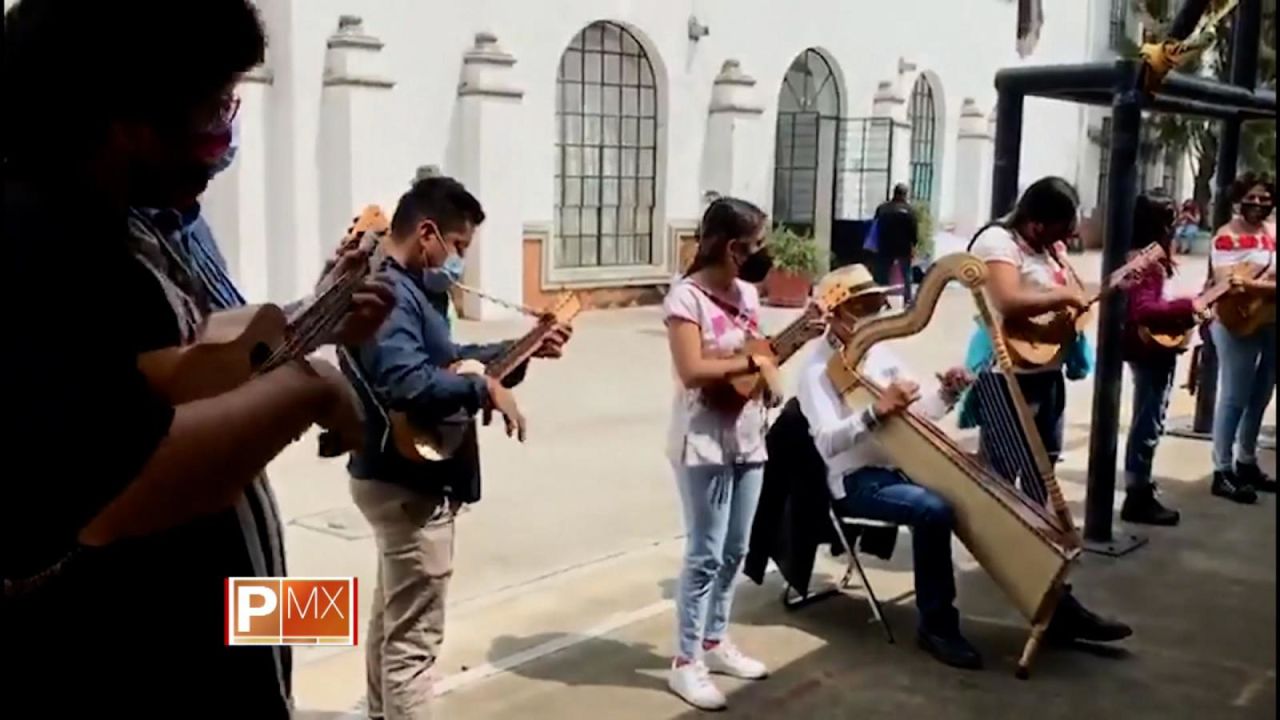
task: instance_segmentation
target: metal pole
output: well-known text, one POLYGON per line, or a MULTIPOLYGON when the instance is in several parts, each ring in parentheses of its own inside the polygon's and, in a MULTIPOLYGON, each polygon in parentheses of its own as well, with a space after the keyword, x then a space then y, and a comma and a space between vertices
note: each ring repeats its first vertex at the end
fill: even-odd
POLYGON ((1186 0, 1175 17, 1169 29, 1169 38, 1175 40, 1182 40, 1187 38, 1199 22, 1209 4, 1209 0, 1186 0))
MULTIPOLYGON (((1138 545, 1138 541, 1122 548, 1113 542, 1112 527, 1123 363, 1121 353, 1125 298, 1122 293, 1111 293, 1100 304, 1096 365, 1090 438, 1084 537, 1089 549, 1113 555, 1124 554, 1138 545)), ((1112 131, 1105 220, 1102 277, 1104 281, 1125 262, 1131 243, 1138 179, 1137 165, 1140 141, 1142 95, 1139 89, 1139 64, 1124 61, 1118 65, 1118 83, 1112 107, 1112 131)))
POLYGON ((996 132, 994 154, 991 206, 991 218, 997 218, 1011 211, 1017 199, 1024 106, 1024 95, 1010 91, 1000 90, 996 110, 996 132))
MULTIPOLYGON (((1233 24, 1229 79, 1232 85, 1253 90, 1256 84, 1261 22, 1261 0, 1241 0, 1233 24)), ((1237 174, 1242 124, 1239 119, 1222 120, 1219 132, 1219 141, 1214 180, 1215 194, 1212 219, 1215 230, 1230 220, 1232 214, 1230 188, 1237 174)), ((1192 422, 1192 432, 1203 435, 1211 434, 1215 410, 1218 374, 1218 358, 1210 336, 1204 332, 1201 354, 1195 412, 1192 422)))

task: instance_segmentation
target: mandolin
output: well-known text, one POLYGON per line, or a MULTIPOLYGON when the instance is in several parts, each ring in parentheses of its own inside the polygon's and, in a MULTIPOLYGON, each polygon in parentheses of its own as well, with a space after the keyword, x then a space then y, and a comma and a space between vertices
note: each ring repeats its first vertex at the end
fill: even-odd
MULTIPOLYGON (((1002 325, 1009 353, 1015 365, 1021 368, 1038 368, 1060 360, 1071 343, 1086 328, 1091 317, 1091 307, 1112 291, 1128 287, 1148 268, 1166 258, 1163 249, 1155 242, 1137 253, 1121 267, 1109 275, 1103 287, 1090 299, 1085 310, 1065 309, 1026 318, 1004 319, 1002 325)), ((1068 270, 1074 283, 1083 289, 1081 281, 1069 264, 1059 259, 1059 263, 1068 270)))
MULTIPOLYGON (((204 320, 196 340, 191 344, 148 352, 138 356, 138 366, 154 389, 175 404, 211 397, 230 391, 254 377, 304 357, 328 341, 350 307, 352 295, 371 271, 371 263, 354 269, 330 270, 322 279, 318 292, 289 318, 279 306, 272 304, 253 305, 212 313, 204 320)), ((343 242, 344 247, 357 247, 372 255, 389 229, 387 218, 377 205, 369 205, 363 209, 343 242)))
MULTIPOLYGON (((739 355, 763 356, 769 358, 779 367, 789 359, 810 340, 820 335, 824 331, 814 326, 829 313, 852 296, 852 289, 842 276, 837 275, 816 287, 814 302, 809 303, 801 314, 775 335, 769 338, 748 338, 739 355)), ((750 400, 762 397, 767 389, 767 383, 758 371, 744 374, 707 386, 701 393, 703 402, 708 408, 736 416, 750 400)))
MULTIPOLYGON (((575 293, 566 293, 541 314, 537 323, 528 333, 513 342, 503 354, 486 365, 474 360, 463 360, 450 366, 448 370, 460 374, 482 375, 497 381, 503 380, 535 353, 546 339, 558 326, 569 326, 583 308, 581 298, 575 293)), ((445 419, 432 427, 421 427, 412 423, 404 411, 390 411, 389 415, 391 442, 401 456, 415 462, 431 462, 447 459, 456 452, 472 422, 472 417, 462 412, 445 419)))
MULTIPOLYGON (((1250 310, 1232 306, 1229 300, 1233 286, 1228 277, 1202 293, 1197 299, 1199 305, 1203 308, 1217 307, 1219 318, 1225 313, 1228 317, 1237 317, 1240 312, 1246 313, 1243 322, 1256 322, 1256 318, 1247 316, 1250 310)), ((1184 349, 1189 346, 1195 334, 1198 324, 1181 332, 1158 331, 1144 326, 1138 326, 1138 335, 1142 341, 1154 346, 1170 350, 1184 349)), ((1251 272, 1255 266, 1248 265, 1235 269, 1232 275, 1249 276, 1257 279, 1265 275, 1270 266, 1265 266, 1255 272, 1251 272)), ((1227 328, 1235 332, 1225 321, 1227 328)), ((1254 328, 1262 327, 1259 322, 1254 328)), ((1246 336, 1252 332, 1247 332, 1242 336, 1246 336)))

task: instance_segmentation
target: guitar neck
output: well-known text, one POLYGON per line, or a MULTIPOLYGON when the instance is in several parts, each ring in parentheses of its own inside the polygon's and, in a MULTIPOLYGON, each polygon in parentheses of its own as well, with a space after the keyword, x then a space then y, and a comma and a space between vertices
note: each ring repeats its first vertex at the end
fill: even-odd
POLYGON ((805 308, 804 312, 769 340, 769 344, 779 366, 796 353, 811 337, 808 331, 809 325, 818 318, 819 312, 816 305, 811 304, 805 308))
POLYGON ((501 355, 487 365, 485 371, 487 376, 500 381, 504 379, 523 363, 532 357, 544 340, 555 329, 555 324, 547 320, 541 320, 525 335, 512 342, 510 347, 501 355))

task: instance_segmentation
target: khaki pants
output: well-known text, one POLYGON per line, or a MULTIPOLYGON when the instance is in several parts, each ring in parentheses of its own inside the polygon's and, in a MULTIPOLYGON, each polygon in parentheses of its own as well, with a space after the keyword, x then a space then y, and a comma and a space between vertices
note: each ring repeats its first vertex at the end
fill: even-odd
POLYGON ((452 572, 455 508, 442 499, 386 482, 351 478, 351 490, 354 501, 373 528, 379 554, 379 561, 366 641, 368 710, 370 718, 392 720, 423 720, 431 716, 433 669, 443 639, 446 589, 452 572))

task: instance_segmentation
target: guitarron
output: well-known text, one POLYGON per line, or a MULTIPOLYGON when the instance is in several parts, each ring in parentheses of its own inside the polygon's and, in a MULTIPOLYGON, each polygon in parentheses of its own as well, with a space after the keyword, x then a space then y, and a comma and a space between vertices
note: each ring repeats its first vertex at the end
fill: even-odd
MULTIPOLYGON (((404 411, 389 411, 391 442, 401 456, 415 462, 432 462, 447 459, 456 452, 472 422, 472 418, 464 413, 458 413, 432 426, 416 426, 404 411)), ((545 339, 560 325, 570 325, 584 307, 577 293, 567 293, 559 298, 540 318, 530 331, 512 343, 504 353, 486 366, 474 360, 463 360, 449 367, 451 371, 461 374, 482 375, 497 381, 503 380, 537 351, 545 339)))
POLYGON ((840 353, 832 357, 827 369, 828 376, 848 407, 858 408, 873 404, 883 391, 858 371, 863 356, 874 343, 918 333, 927 325, 945 285, 955 280, 969 288, 995 345, 1000 369, 975 385, 974 391, 988 394, 997 409, 988 429, 998 434, 1006 465, 1017 469, 993 469, 966 452, 933 423, 909 410, 886 419, 877 430, 878 441, 893 461, 910 479, 946 498, 957 519, 956 534, 1032 627, 1017 667, 1017 677, 1026 678, 1046 628, 1064 592, 1066 577, 1081 550, 1081 543, 1022 394, 1011 373, 1012 363, 982 290, 986 277, 986 265, 974 255, 960 252, 938 260, 923 281, 914 306, 906 312, 878 318, 859 325, 840 353), (1045 503, 1016 490, 1013 480, 1042 484, 1046 491, 1045 503))
MULTIPOLYGON (((139 355, 138 366, 155 390, 175 404, 216 396, 238 387, 256 375, 263 374, 294 360, 302 358, 330 340, 333 332, 350 308, 353 293, 370 271, 371 264, 352 270, 332 270, 321 280, 319 292, 289 319, 278 305, 271 304, 253 305, 212 313, 206 318, 196 341, 188 345, 157 350, 139 355)), ((356 247, 372 254, 389 229, 388 220, 378 205, 369 205, 358 215, 342 247, 356 247)))

